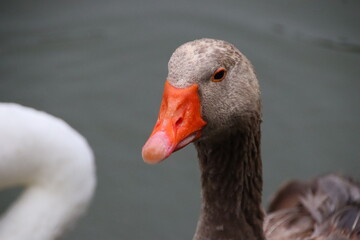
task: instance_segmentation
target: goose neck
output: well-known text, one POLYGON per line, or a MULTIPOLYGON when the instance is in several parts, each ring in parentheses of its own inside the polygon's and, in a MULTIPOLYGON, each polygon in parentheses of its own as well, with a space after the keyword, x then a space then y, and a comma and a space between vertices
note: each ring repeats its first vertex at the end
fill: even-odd
POLYGON ((195 143, 198 153, 201 172, 202 192, 202 203, 200 216, 194 240, 217 240, 264 239, 262 227, 263 221, 263 213, 261 207, 262 179, 262 166, 260 150, 260 116, 254 115, 247 119, 240 120, 236 126, 210 139, 202 140, 195 143))

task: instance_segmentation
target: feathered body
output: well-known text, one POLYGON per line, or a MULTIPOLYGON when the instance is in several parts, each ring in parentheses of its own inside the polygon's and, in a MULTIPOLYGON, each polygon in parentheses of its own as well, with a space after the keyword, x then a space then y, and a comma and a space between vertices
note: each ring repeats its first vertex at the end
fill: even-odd
POLYGON ((332 174, 317 178, 309 182, 305 182, 293 181, 288 183, 281 188, 270 204, 264 224, 264 228, 268 240, 303 239, 311 239, 315 240, 330 239, 347 239, 356 240, 360 239, 360 185, 350 179, 332 174))

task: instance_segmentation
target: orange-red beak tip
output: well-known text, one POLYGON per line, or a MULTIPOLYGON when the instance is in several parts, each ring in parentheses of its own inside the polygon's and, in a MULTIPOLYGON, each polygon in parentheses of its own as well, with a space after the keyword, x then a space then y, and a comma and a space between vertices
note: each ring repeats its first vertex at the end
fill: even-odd
POLYGON ((151 136, 145 144, 142 149, 142 155, 144 162, 148 163, 149 164, 155 164, 160 162, 166 158, 172 153, 173 149, 173 148, 169 139, 165 132, 160 131, 151 136))

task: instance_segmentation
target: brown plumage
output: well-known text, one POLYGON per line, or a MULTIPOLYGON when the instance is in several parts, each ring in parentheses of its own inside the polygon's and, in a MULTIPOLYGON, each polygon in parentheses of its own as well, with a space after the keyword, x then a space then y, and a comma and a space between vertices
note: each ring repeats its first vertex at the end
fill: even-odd
POLYGON ((307 183, 293 181, 286 184, 275 196, 268 209, 268 214, 265 219, 264 226, 264 230, 268 239, 280 240, 284 239, 325 239, 360 239, 360 186, 352 180, 335 175, 326 175, 307 183))
POLYGON ((265 239, 274 240, 360 240, 360 186, 352 180, 335 175, 327 175, 308 182, 293 181, 281 188, 270 204, 268 214, 265 218, 261 206, 262 182, 262 166, 260 146, 261 103, 259 85, 251 63, 236 47, 224 41, 211 39, 201 39, 184 44, 174 52, 169 62, 169 72, 160 116, 168 116, 159 118, 152 134, 143 149, 143 159, 149 163, 157 163, 193 140, 198 154, 201 173, 202 191, 202 200, 201 211, 194 240, 260 240, 265 239), (200 104, 201 110, 199 125, 190 123, 200 104), (196 97, 189 100, 179 92, 193 92, 197 89, 196 97), (224 71, 219 80, 214 82, 215 74, 224 71), (178 139, 179 133, 188 137, 178 139), (191 126, 191 131, 183 126, 191 126), (170 92, 175 94, 168 98, 170 92))

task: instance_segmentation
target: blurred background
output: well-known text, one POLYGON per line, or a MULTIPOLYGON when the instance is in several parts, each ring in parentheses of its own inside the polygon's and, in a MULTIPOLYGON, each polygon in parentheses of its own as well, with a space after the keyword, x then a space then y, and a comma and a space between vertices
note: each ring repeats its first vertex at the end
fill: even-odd
MULTIPOLYGON (((176 240, 191 239, 195 230, 200 204, 200 186, 197 159, 193 145, 178 152, 159 165, 149 166, 142 162, 141 148, 149 135, 156 120, 165 79, 167 75, 167 62, 173 51, 182 43, 204 37, 223 39, 234 44, 250 59, 255 67, 262 89, 264 116, 262 150, 264 166, 264 206, 273 192, 287 179, 304 179, 330 172, 336 172, 349 175, 360 180, 360 2, 355 0, 331 1, 326 0, 272 1, 254 0, 192 1, 116 0, 92 1, 0 1, 0 102, 15 102, 42 110, 64 119, 87 138, 96 155, 98 181, 97 192, 88 213, 64 239, 94 240, 103 239, 149 240, 168 239, 176 240)), ((0 209, 2 213, 19 193, 18 189, 1 191, 0 196, 0 209)))

